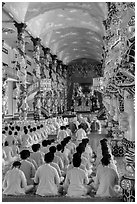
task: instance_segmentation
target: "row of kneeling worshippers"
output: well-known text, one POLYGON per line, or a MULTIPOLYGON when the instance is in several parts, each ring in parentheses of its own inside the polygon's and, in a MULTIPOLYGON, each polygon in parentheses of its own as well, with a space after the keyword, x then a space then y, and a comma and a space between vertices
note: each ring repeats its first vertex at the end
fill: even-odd
POLYGON ((63 126, 63 130, 64 134, 59 132, 63 131, 61 126, 56 139, 48 139, 47 125, 42 124, 24 125, 22 126, 10 124, 6 126, 4 130, 5 138, 3 142, 3 186, 2 184, 3 194, 10 195, 21 195, 27 193, 36 194, 42 196, 54 195, 65 195, 77 197, 85 195, 108 196, 112 197, 120 194, 121 190, 119 184, 119 177, 115 160, 114 160, 109 143, 106 139, 101 140, 96 155, 89 144, 89 140, 81 126, 79 128, 76 132, 76 137, 73 137, 71 130, 67 127, 63 126), (82 136, 79 136, 81 132, 82 136))

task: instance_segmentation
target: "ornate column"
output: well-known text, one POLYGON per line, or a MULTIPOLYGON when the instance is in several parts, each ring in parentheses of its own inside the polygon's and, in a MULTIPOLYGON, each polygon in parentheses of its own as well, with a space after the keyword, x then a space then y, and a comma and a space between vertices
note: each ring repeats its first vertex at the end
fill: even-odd
POLYGON ((17 74, 19 78, 19 87, 21 91, 20 93, 20 97, 19 97, 17 102, 18 106, 19 116, 20 114, 20 120, 27 120, 27 112, 28 108, 27 99, 27 85, 26 81, 27 75, 27 70, 25 58, 25 32, 26 24, 22 23, 19 23, 15 22, 15 26, 17 29, 17 33, 18 33, 17 37, 18 41, 17 46, 19 54, 18 57, 18 62, 16 67, 17 69, 17 74))
MULTIPOLYGON (((39 81, 40 84, 41 74, 41 70, 40 55, 40 41, 42 41, 38 38, 34 38, 32 37, 31 39, 33 43, 34 48, 33 55, 35 67, 34 66, 33 72, 35 76, 35 81, 39 81)), ((35 114, 39 116, 37 117, 40 118, 41 114, 41 94, 38 90, 36 97, 35 95, 36 100, 35 107, 36 105, 35 110, 35 114)))
POLYGON ((40 41, 42 41, 38 38, 34 38, 32 37, 31 39, 33 43, 34 47, 33 58, 34 56, 35 69, 33 71, 35 72, 33 72, 37 79, 40 80, 41 76, 40 69, 40 41))

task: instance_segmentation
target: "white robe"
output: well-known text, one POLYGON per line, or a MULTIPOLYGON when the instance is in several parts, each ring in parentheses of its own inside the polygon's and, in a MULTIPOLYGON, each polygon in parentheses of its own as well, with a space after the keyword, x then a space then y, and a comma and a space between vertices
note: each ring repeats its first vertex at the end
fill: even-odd
POLYGON ((26 179, 24 173, 20 170, 16 168, 12 168, 14 169, 8 171, 5 176, 3 183, 3 190, 4 188, 3 194, 10 195, 16 195, 25 194, 25 190, 24 189, 27 185, 26 179))

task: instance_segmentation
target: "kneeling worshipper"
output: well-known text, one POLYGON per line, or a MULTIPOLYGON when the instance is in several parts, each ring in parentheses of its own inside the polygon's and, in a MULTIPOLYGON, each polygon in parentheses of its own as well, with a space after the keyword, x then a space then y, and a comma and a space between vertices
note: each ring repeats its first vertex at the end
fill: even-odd
POLYGON ((91 127, 90 125, 91 131, 92 132, 96 132, 101 131, 101 122, 96 118, 98 117, 94 117, 92 122, 91 123, 91 127))
POLYGON ((66 192, 68 196, 73 197, 79 197, 87 195, 90 191, 90 186, 86 185, 90 182, 89 181, 88 177, 85 171, 79 168, 81 164, 81 158, 78 156, 74 156, 73 159, 73 167, 68 170, 66 174, 66 178, 63 187, 66 192))
POLYGON ((17 156, 14 156, 14 154, 11 145, 10 147, 8 141, 5 141, 5 144, 2 148, 5 153, 4 152, 5 156, 4 158, 5 162, 6 165, 10 164, 17 159, 17 156))
POLYGON ((81 143, 82 139, 87 138, 87 135, 85 131, 81 125, 81 123, 78 127, 78 129, 76 133, 76 142, 77 140, 76 144, 78 145, 79 143, 80 141, 81 143))
POLYGON ((36 163, 38 167, 42 165, 44 162, 44 160, 42 152, 40 150, 41 145, 38 143, 37 144, 33 144, 32 147, 32 151, 34 151, 30 153, 30 158, 34 160, 36 163))
POLYGON ((21 163, 19 161, 15 161, 12 166, 12 170, 11 168, 6 174, 4 178, 3 184, 2 189, 3 187, 3 194, 8 195, 19 195, 24 194, 30 191, 31 189, 32 191, 33 185, 27 185, 27 182, 24 174, 23 171, 20 170, 21 163))
POLYGON ((96 192, 96 196, 103 197, 115 197, 119 195, 118 192, 115 191, 115 188, 118 184, 118 176, 115 170, 109 167, 110 162, 108 158, 104 157, 101 160, 102 166, 101 164, 97 170, 96 177, 93 179, 94 181, 92 185, 95 188, 96 192))
POLYGON ((67 135, 66 126, 61 126, 59 131, 57 137, 58 142, 60 142, 65 138, 69 135, 67 135))
POLYGON ((48 196, 48 195, 52 196, 57 195, 59 194, 60 186, 60 179, 57 171, 54 167, 50 165, 53 161, 54 157, 54 154, 50 153, 45 154, 44 161, 45 159, 45 164, 41 165, 36 172, 34 180, 35 184, 35 185, 39 185, 37 187, 36 194, 42 196, 48 196))
POLYGON ((23 150, 20 152, 21 164, 20 170, 22 170, 24 172, 27 182, 28 185, 30 185, 34 183, 33 180, 33 179, 35 175, 36 169, 32 162, 31 163, 28 159, 30 156, 30 151, 28 150, 23 150))

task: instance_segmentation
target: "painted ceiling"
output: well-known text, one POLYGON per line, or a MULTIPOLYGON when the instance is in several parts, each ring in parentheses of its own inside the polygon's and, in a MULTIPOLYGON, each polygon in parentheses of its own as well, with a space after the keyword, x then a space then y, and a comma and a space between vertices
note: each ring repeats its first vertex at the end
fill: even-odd
POLYGON ((17 34, 13 19, 19 23, 23 22, 27 25, 26 30, 26 53, 31 56, 32 54, 33 46, 28 34, 29 33, 34 37, 38 37, 41 39, 41 43, 44 47, 48 47, 51 49, 51 53, 57 55, 58 59, 62 60, 64 64, 68 64, 73 60, 84 58, 92 59, 98 62, 100 62, 102 58, 103 46, 103 37, 105 32, 103 24, 103 20, 107 19, 107 6, 105 2, 65 2, 6 2, 3 7, 2 18, 3 39, 10 45, 13 47, 16 47, 17 34))

